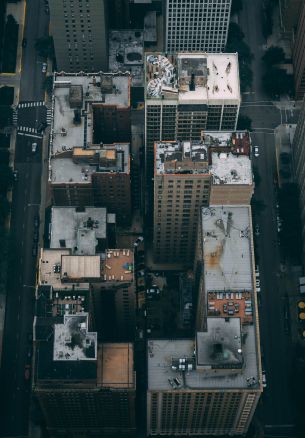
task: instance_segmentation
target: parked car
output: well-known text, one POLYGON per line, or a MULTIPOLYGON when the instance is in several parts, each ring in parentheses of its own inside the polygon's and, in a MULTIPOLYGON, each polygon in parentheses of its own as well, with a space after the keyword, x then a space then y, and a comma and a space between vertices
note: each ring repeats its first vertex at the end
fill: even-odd
POLYGON ((47 69, 47 63, 43 62, 42 65, 42 73, 46 73, 47 69))
POLYGON ((14 181, 17 181, 18 179, 18 172, 19 171, 15 170, 13 172, 13 177, 14 181))
POLYGON ((255 227, 255 235, 258 236, 260 235, 260 229, 258 224, 256 224, 255 227))
POLYGON ((37 143, 35 142, 33 143, 32 144, 32 153, 35 153, 37 149, 37 143))
POLYGON ((25 380, 29 380, 30 378, 30 366, 28 363, 25 367, 24 376, 25 380))
POLYGON ((259 157, 259 150, 258 146, 254 146, 254 155, 255 157, 259 157))
POLYGON ((267 386, 266 373, 264 369, 262 372, 262 384, 263 388, 266 388, 267 386))
POLYGON ((33 245, 32 250, 32 256, 35 257, 37 256, 37 245, 35 245, 37 244, 33 245))
POLYGON ((256 279, 256 287, 260 287, 260 280, 258 279, 256 279))
POLYGON ((28 342, 31 343, 32 343, 33 339, 33 335, 32 332, 28 332, 27 337, 28 342))
POLYGON ((136 275, 138 277, 144 277, 145 275, 145 271, 143 270, 141 270, 137 272, 136 275))
POLYGON ((39 215, 37 214, 35 214, 34 219, 34 226, 36 229, 39 225, 39 215))
POLYGON ((33 240, 36 244, 38 242, 39 238, 39 233, 37 227, 34 231, 33 236, 33 240))

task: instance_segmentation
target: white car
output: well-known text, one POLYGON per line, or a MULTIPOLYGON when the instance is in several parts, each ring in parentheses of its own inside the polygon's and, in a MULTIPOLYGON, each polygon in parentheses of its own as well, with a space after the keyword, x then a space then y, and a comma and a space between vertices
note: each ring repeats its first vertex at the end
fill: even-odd
POLYGON ((254 155, 255 157, 259 157, 259 150, 258 146, 254 146, 254 155))
POLYGON ((42 73, 46 73, 47 69, 47 63, 43 62, 42 65, 42 73))
POLYGON ((32 153, 35 153, 37 149, 37 143, 32 143, 32 153))
POLYGON ((260 286, 260 280, 258 279, 256 279, 256 287, 259 288, 260 286))

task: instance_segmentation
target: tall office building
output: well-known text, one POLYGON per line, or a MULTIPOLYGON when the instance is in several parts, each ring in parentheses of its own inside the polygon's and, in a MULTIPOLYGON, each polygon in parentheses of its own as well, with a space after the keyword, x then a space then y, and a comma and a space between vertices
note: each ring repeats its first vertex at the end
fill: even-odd
POLYGON ((57 71, 73 72, 86 71, 84 72, 108 71, 108 43, 106 11, 107 2, 104 0, 77 0, 72 1, 60 0, 53 0, 49 2, 50 12, 50 33, 53 37, 57 67, 57 71))
POLYGON ((168 142, 156 142, 155 147, 154 197, 154 235, 153 244, 155 261, 163 263, 178 263, 189 267, 193 262, 197 232, 198 218, 201 207, 206 206, 210 203, 217 204, 250 204, 253 191, 253 181, 250 154, 251 153, 249 132, 244 131, 239 132, 204 132, 201 141, 168 142))
POLYGON ((128 225, 131 219, 131 209, 130 138, 130 75, 111 74, 99 74, 75 75, 56 74, 53 92, 49 163, 49 181, 54 204, 65 206, 85 206, 92 205, 102 207, 107 207, 109 212, 117 214, 117 220, 122 225, 128 225))
POLYGON ((304 97, 305 89, 305 4, 303 3, 300 7, 300 12, 298 16, 298 22, 294 39, 293 54, 294 77, 295 87, 295 98, 299 100, 304 97))
POLYGON ((55 292, 50 285, 38 286, 36 300, 36 313, 34 323, 34 344, 35 348, 34 359, 33 394, 37 399, 43 413, 50 437, 62 437, 81 438, 107 436, 120 436, 133 437, 135 430, 135 381, 133 345, 129 343, 99 343, 97 333, 91 330, 90 297, 89 292, 79 289, 70 293, 64 290, 55 292))
POLYGON ((281 30, 285 33, 289 33, 291 35, 295 33, 301 10, 303 4, 303 0, 279 0, 279 10, 281 30))
POLYGON ((231 0, 219 0, 215 1, 207 0, 166 0, 166 35, 165 50, 170 53, 180 52, 184 51, 219 52, 223 51, 226 45, 230 16, 231 4, 231 0))
POLYGON ((262 391, 259 333, 254 270, 254 258, 250 206, 226 206, 218 205, 202 209, 197 243, 196 270, 196 285, 198 289, 197 318, 197 330, 194 339, 156 339, 148 340, 147 358, 148 368, 147 413, 147 435, 203 436, 224 435, 244 435, 247 431, 262 391))
POLYGON ((153 176, 154 162, 154 145, 155 141, 174 140, 200 140, 204 131, 224 131, 235 130, 237 122, 241 98, 239 85, 238 58, 237 54, 228 54, 182 53, 175 56, 166 56, 159 54, 151 54, 146 56, 145 127, 146 167, 148 179, 153 176))
POLYGON ((294 136, 292 148, 293 166, 295 178, 297 182, 299 189, 299 203, 301 215, 302 231, 303 253, 303 264, 305 259, 305 150, 304 146, 305 142, 305 102, 303 101, 302 109, 301 110, 296 128, 294 136))

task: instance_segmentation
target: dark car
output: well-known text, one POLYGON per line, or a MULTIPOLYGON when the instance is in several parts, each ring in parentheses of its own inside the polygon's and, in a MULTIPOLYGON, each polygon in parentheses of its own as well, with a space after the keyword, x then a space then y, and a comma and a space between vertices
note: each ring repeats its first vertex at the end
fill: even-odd
POLYGON ((27 351, 27 357, 29 360, 32 356, 32 347, 29 347, 27 351))
POLYGON ((15 170, 13 172, 13 177, 14 181, 17 181, 18 179, 18 172, 19 171, 15 170))
POLYGON ((27 337, 28 342, 31 343, 32 343, 33 339, 33 335, 32 332, 28 332, 27 337))
POLYGON ((25 367, 24 376, 25 380, 29 380, 30 378, 30 365, 26 365, 25 367))
POLYGON ((35 229, 33 235, 33 241, 37 243, 39 239, 39 234, 37 229, 35 229))
POLYGON ((22 46, 24 49, 27 45, 27 38, 24 37, 22 40, 22 46))
POLYGON ((36 229, 39 225, 39 216, 37 213, 34 217, 34 226, 36 229))
POLYGON ((37 256, 37 247, 35 244, 32 248, 32 256, 35 257, 37 256))

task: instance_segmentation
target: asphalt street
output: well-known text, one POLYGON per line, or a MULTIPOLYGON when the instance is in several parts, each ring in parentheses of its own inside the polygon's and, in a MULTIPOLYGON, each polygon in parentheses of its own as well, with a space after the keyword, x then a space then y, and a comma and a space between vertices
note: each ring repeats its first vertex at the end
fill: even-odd
POLYGON ((260 154, 259 158, 252 158, 262 180, 255 190, 255 199, 263 201, 266 207, 254 220, 254 225, 258 224, 260 228, 260 235, 255 238, 257 246, 260 271, 261 287, 260 326, 263 357, 263 367, 266 371, 267 383, 258 411, 265 428, 265 436, 284 437, 294 437, 294 416, 290 380, 292 371, 291 354, 291 341, 285 330, 284 317, 285 292, 281 283, 280 274, 280 252, 278 244, 276 221, 276 212, 277 194, 273 179, 276 168, 275 157, 274 128, 281 123, 296 123, 298 114, 293 105, 287 98, 285 102, 272 103, 263 91, 261 79, 263 72, 261 59, 266 42, 263 37, 261 29, 261 0, 243 0, 244 7, 239 19, 239 23, 245 35, 245 39, 254 55, 252 67, 254 77, 252 90, 243 96, 243 103, 241 109, 241 113, 251 118, 253 127, 252 140, 254 145, 258 145, 260 154))
MULTIPOLYGON (((34 297, 34 289, 36 274, 36 258, 32 255, 34 226, 34 216, 39 213, 41 190, 41 156, 42 140, 34 136, 18 133, 16 143, 15 168, 18 172, 18 180, 14 182, 12 204, 11 231, 13 243, 12 248, 14 260, 10 269, 6 307, 6 315, 4 331, 1 370, 1 429, 0 434, 4 437, 28 437, 29 411, 31 393, 30 380, 25 379, 25 366, 31 364, 31 359, 28 354, 31 343, 28 342, 28 334, 32 332, 34 297), (37 142, 37 152, 32 152, 32 142, 37 142)), ((44 93, 42 86, 44 77, 41 71, 43 60, 37 57, 34 45, 37 38, 47 34, 48 26, 48 17, 45 13, 43 0, 33 0, 27 1, 25 31, 24 35, 27 39, 27 46, 23 51, 20 94, 19 101, 43 101, 44 93)))

